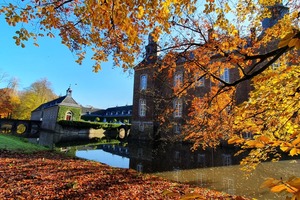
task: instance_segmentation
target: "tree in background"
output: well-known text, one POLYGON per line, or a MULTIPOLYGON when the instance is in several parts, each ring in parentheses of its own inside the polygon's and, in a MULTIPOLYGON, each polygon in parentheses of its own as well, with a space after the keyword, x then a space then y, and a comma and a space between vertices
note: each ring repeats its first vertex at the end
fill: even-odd
MULTIPOLYGON (((9 80, 8 83, 7 87, 5 88, 0 89, 0 114, 1 118, 12 118, 14 117, 13 114, 19 105, 20 104, 20 100, 18 94, 17 88, 18 84, 17 80, 12 78, 12 79, 9 80)), ((4 80, 4 77, 3 75, 1 79, 4 80)))
POLYGON ((13 113, 14 118, 19 119, 30 119, 31 114, 31 110, 32 111, 42 104, 57 98, 57 95, 54 94, 51 88, 51 83, 46 79, 42 79, 33 83, 25 90, 20 92, 19 96, 21 101, 15 112, 16 113, 13 113))

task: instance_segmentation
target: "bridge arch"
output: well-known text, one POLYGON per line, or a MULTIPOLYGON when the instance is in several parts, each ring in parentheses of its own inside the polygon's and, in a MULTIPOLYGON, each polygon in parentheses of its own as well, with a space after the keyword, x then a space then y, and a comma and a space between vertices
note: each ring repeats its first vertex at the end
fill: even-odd
POLYGON ((27 120, 6 119, 5 119, 0 119, 0 132, 2 133, 6 133, 18 135, 23 137, 34 138, 39 136, 39 130, 41 125, 41 121, 27 120))

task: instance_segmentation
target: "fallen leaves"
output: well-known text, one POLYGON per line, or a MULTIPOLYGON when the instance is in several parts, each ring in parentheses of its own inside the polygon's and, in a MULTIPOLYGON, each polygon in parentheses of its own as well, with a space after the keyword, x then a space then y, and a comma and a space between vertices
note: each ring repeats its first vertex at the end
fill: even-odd
POLYGON ((130 169, 125 169, 113 168, 104 164, 78 159, 71 158, 51 151, 44 151, 33 154, 26 154, 0 150, 0 199, 94 199, 179 199, 185 196, 189 196, 193 193, 197 196, 201 196, 206 199, 245 199, 240 197, 236 197, 202 188, 196 188, 186 184, 173 183, 158 177, 138 173, 130 169), (165 195, 168 190, 172 191, 173 195, 165 195))

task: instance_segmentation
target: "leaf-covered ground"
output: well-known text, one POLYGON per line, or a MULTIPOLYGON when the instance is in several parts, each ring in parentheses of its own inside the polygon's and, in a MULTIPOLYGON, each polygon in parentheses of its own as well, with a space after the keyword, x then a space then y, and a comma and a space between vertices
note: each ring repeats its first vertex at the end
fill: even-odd
POLYGON ((158 177, 147 175, 143 175, 136 172, 134 170, 114 168, 100 163, 67 157, 64 155, 49 151, 42 151, 30 154, 0 150, 0 199, 100 199, 173 199, 180 199, 186 194, 193 194, 199 199, 237 199, 242 200, 242 197, 235 197, 201 188, 195 188, 185 184, 173 183, 158 177))

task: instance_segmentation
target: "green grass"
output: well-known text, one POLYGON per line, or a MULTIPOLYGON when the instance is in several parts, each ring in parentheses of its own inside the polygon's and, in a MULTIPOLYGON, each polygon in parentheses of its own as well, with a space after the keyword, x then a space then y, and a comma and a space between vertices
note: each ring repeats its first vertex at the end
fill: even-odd
POLYGON ((19 151, 29 153, 44 150, 49 150, 48 148, 35 144, 28 142, 26 138, 22 138, 7 134, 0 134, 0 149, 3 149, 13 151, 19 151))

